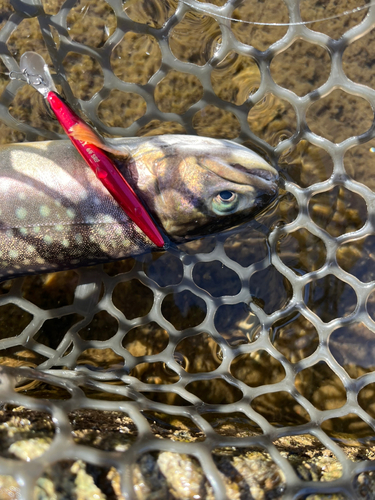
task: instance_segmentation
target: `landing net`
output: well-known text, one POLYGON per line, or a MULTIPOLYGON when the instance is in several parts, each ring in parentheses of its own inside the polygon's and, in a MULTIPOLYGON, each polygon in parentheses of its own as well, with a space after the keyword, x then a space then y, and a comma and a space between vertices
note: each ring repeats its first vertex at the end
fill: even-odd
MULTIPOLYGON (((41 103, 41 97, 20 81, 10 81, 5 73, 18 70, 19 56, 26 50, 37 50, 55 70, 58 88, 104 135, 121 136, 184 133, 227 138, 245 144, 280 166, 282 178, 279 202, 256 220, 235 230, 185 245, 178 251, 149 255, 112 264, 51 275, 16 279, 0 284, 1 411, 0 416, 0 498, 213 498, 217 499, 374 498, 375 360, 374 228, 375 202, 373 174, 375 83, 373 74, 375 6, 335 18, 344 11, 336 2, 262 1, 145 1, 7 0, 0 2, 1 142, 63 138, 62 130, 41 103), (280 24, 262 27, 252 22, 280 24), (303 22, 331 17, 330 21, 303 22)), ((362 3, 345 2, 345 10, 360 8, 362 3)))

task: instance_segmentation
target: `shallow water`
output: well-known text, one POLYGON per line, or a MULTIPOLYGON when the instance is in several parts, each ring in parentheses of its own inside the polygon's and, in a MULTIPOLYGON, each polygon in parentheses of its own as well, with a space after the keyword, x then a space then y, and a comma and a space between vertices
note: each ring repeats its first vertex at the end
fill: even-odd
MULTIPOLYGON (((291 94, 266 92, 257 102, 251 102, 261 83, 261 72, 256 61, 257 53, 240 54, 232 49, 215 61, 223 42, 218 22, 205 13, 188 12, 172 28, 169 39, 158 40, 158 32, 176 11, 176 2, 124 2, 121 23, 107 2, 77 2, 67 18, 66 32, 82 49, 76 51, 68 44, 53 49, 61 62, 58 87, 73 104, 79 105, 102 133, 112 136, 187 133, 235 139, 278 162, 281 174, 280 197, 268 211, 227 235, 211 236, 182 246, 181 253, 158 253, 103 266, 105 271, 91 274, 73 271, 0 284, 0 336, 4 343, 0 353, 3 366, 80 370, 90 382, 80 386, 87 398, 94 401, 133 401, 132 383, 145 408, 157 408, 152 417, 165 424, 168 419, 159 403, 176 412, 174 426, 197 431, 196 421, 184 422, 177 406, 198 408, 218 434, 243 433, 254 435, 265 432, 260 424, 231 405, 244 398, 252 416, 260 416, 277 428, 314 422, 327 409, 322 429, 341 443, 361 438, 367 444, 375 432, 363 418, 345 407, 349 385, 354 379, 360 409, 373 418, 374 324, 374 292, 360 308, 357 290, 372 284, 375 241, 367 224, 374 182, 371 170, 374 142, 370 134, 346 151, 342 163, 319 137, 338 142, 367 132, 374 117, 368 100, 338 89, 326 94, 307 109, 306 124, 315 136, 304 137, 291 94), (79 310, 75 294, 85 279, 99 279, 90 310, 79 310), (21 333, 39 316, 43 318, 30 338, 21 333), (173 58, 162 64, 163 43, 168 43, 173 58), (214 60, 212 72, 204 73, 206 63, 214 60), (10 299, 13 295, 29 301, 25 311, 25 302, 10 299), (126 36, 117 35, 116 26, 122 26, 126 36), (222 414, 228 415, 226 427, 222 422, 222 414), (349 233, 365 229, 353 238, 349 233)), ((329 76, 331 61, 325 48, 300 39, 272 59, 269 72, 276 83, 302 97, 325 84, 329 76)), ((58 137, 62 130, 45 107, 42 97, 29 88, 6 87, 8 79, 0 74, 2 101, 18 126, 17 132, 2 123, 0 127, 2 143, 58 137)), ((344 72, 355 82, 373 87, 373 30, 349 45, 343 55, 344 72)), ((51 62, 36 17, 25 18, 8 41, 9 52, 18 60, 24 50, 35 50, 51 62)), ((232 21, 235 39, 264 51, 287 32, 286 27, 259 27, 232 21)), ((287 22, 288 14, 284 2, 246 2, 233 12, 234 19, 287 22)), ((18 380, 17 392, 38 398, 69 400, 71 393, 55 383, 25 377, 18 380)), ((359 23, 367 12, 310 26, 337 39, 343 32, 359 23)), ((323 15, 318 4, 302 2, 302 19, 317 19, 336 11, 336 2, 328 2, 323 15)), ((61 3, 43 2, 45 12, 58 14, 61 3)), ((360 3, 352 1, 345 8, 355 8, 360 3)))
MULTIPOLYGON (((269 315, 286 307, 294 292, 290 281, 273 266, 267 239, 272 228, 292 222, 298 216, 298 205, 293 195, 285 193, 271 212, 257 219, 262 225, 261 233, 250 225, 227 239, 224 247, 226 255, 245 269, 263 263, 250 277, 249 288, 253 302, 269 315)), ((309 126, 331 140, 340 140, 369 128, 372 113, 366 118, 366 101, 336 91, 321 101, 321 110, 312 105, 308 117, 309 126), (345 120, 345 113, 353 113, 362 119, 359 129, 356 120, 345 120), (341 108, 339 115, 334 114, 335 105, 341 108)), ((334 237, 359 229, 366 222, 367 214, 363 197, 344 188, 337 187, 311 197, 308 213, 314 222, 334 237)), ((187 13, 173 29, 169 41, 172 53, 181 61, 202 65, 220 48, 220 31, 213 18, 203 13, 187 13)), ((275 81, 301 96, 322 84, 329 74, 324 72, 328 65, 320 53, 315 57, 305 42, 298 42, 288 51, 274 58, 271 68, 275 81), (296 75, 291 88, 283 70, 286 65, 293 67, 294 59, 296 75), (298 65, 304 62, 293 49, 309 59, 309 68, 305 74, 298 65), (285 55, 293 58, 286 61, 285 55)), ((155 38, 129 31, 113 52, 111 62, 114 74, 124 82, 145 84, 161 65, 160 52, 155 38)), ((221 99, 241 105, 260 86, 259 71, 253 59, 231 52, 212 73, 211 80, 215 92, 221 99)), ((324 150, 304 140, 283 152, 280 162, 282 175, 288 180, 303 188, 329 179, 333 168, 330 155, 324 150)), ((112 9, 106 3, 81 1, 71 10, 67 20, 68 33, 74 41, 98 48, 102 47, 115 30, 116 22, 112 9), (87 23, 96 25, 96 31, 84 29, 87 23)), ((306 306, 325 322, 352 314, 356 304, 356 297, 352 288, 332 275, 314 280, 305 287, 306 306)), ((327 253, 323 241, 304 228, 281 235, 275 249, 281 262, 299 276, 318 270, 325 264, 327 253)), ((262 101, 254 105, 248 114, 249 127, 260 138, 273 146, 296 132, 295 114, 289 103, 268 93, 262 101)), ((184 115, 202 96, 202 86, 195 76, 171 70, 155 88, 155 98, 158 108, 165 113, 172 112, 184 115)), ((137 93, 128 93, 116 90, 100 103, 99 113, 105 133, 112 127, 125 127, 137 122, 144 127, 149 118, 137 93), (119 105, 124 112, 119 114, 119 105)), ((196 285, 213 297, 236 296, 242 287, 239 275, 219 260, 196 263, 192 276, 196 285)), ((295 319, 280 320, 270 331, 272 342, 290 361, 295 362, 311 354, 317 346, 317 336, 299 333, 297 324, 308 319, 293 312, 295 319), (302 351, 296 347, 297 339, 303 343, 302 351)), ((228 344, 233 346, 253 341, 259 335, 253 332, 250 304, 240 303, 219 307, 215 316, 215 326, 228 344), (240 333, 238 325, 249 321, 248 331, 240 333)), ((162 313, 177 330, 198 326, 206 316, 205 303, 190 291, 167 294, 162 305, 162 313)), ((87 58, 69 51, 63 63, 70 89, 76 97, 86 101, 103 86, 101 71, 94 68, 87 58)), ((18 90, 10 109, 13 117, 34 127, 61 133, 61 128, 45 107, 43 99, 28 86, 18 90)), ((346 271, 367 282, 372 280, 371 268, 372 242, 371 237, 342 244, 337 251, 338 264, 346 271)), ((135 279, 115 288, 112 297, 115 306, 130 320, 147 314, 152 304, 153 294, 135 279)), ((196 112, 191 123, 199 134, 230 138, 238 135, 236 116, 210 105, 196 112)), ((175 257, 163 254, 145 259, 143 269, 147 275, 161 286, 176 286, 182 278, 181 262, 175 257)), ((17 58, 26 49, 36 50, 48 59, 48 54, 40 36, 37 19, 25 19, 7 42, 12 54, 17 58), (23 46, 18 32, 28 36, 23 46)), ((124 12, 134 21, 160 28, 175 11, 176 4, 155 3, 152 9, 145 3, 124 2, 124 12)), ((233 23, 233 33, 243 43, 249 42, 262 51, 286 32, 283 27, 249 28, 245 24, 233 23)), ((39 307, 46 309, 70 303, 59 296, 53 305, 50 287, 43 300, 43 278, 27 278, 24 290, 33 290, 32 295, 23 294, 35 304, 35 285, 39 287, 39 307)), ((60 329, 51 346, 56 349, 67 330, 79 320, 79 316, 69 315, 52 326, 46 320, 37 340, 50 338, 50 327, 60 329)), ((266 4, 255 18, 244 5, 234 12, 234 18, 263 22, 271 14, 266 4)), ((101 318, 100 324, 106 331, 115 320, 110 315, 101 318)), ((272 7, 280 16, 273 22, 287 22, 282 3, 279 8, 272 7)), ((69 281, 58 286, 64 287, 63 295, 74 292, 74 285, 69 281)), ((357 153, 355 175, 367 160, 357 153)), ((45 11, 57 14, 59 7, 45 2, 45 11)), ((194 255, 199 255, 206 243, 192 245, 194 255)), ((7 142, 14 138, 11 131, 2 134, 2 140, 7 142)), ((147 134, 162 132, 157 126, 147 129, 147 134)), ((346 62, 348 68, 355 67, 354 59, 346 62)), ((20 321, 28 316, 20 310, 20 321)), ((89 325, 84 337, 89 340, 89 325)), ((7 306, 2 306, 7 318, 7 306)), ((360 180, 366 184, 368 176, 360 180)))

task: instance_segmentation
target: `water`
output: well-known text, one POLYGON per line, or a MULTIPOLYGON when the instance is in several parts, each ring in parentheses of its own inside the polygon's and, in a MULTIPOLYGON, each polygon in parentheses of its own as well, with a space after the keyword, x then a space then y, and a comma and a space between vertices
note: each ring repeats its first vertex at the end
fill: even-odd
MULTIPOLYGON (((75 52, 74 46, 57 47, 61 61, 60 91, 80 104, 101 132, 111 136, 168 133, 189 133, 237 139, 268 157, 276 146, 282 180, 279 200, 264 214, 227 236, 209 237, 183 246, 183 255, 165 252, 106 265, 103 272, 93 270, 88 280, 98 280, 97 298, 88 315, 74 306, 78 285, 85 281, 85 273, 67 272, 0 283, 0 297, 26 298, 32 305, 27 311, 12 300, 0 306, 0 335, 9 344, 0 352, 3 366, 46 367, 52 371, 76 369, 86 377, 79 387, 92 403, 134 400, 134 393, 155 433, 170 438, 170 432, 187 432, 187 440, 203 440, 205 434, 196 422, 200 415, 222 436, 257 436, 265 430, 251 417, 261 416, 276 429, 285 426, 291 428, 319 420, 314 411, 330 411, 321 428, 341 444, 371 443, 373 429, 361 416, 345 409, 347 394, 343 381, 356 381, 359 406, 373 418, 374 383, 361 384, 374 370, 373 322, 375 316, 374 293, 369 295, 363 316, 355 316, 358 299, 349 276, 349 283, 334 275, 339 268, 370 286, 373 280, 374 237, 367 232, 352 240, 350 233, 364 228, 369 216, 364 194, 352 180, 373 191, 373 139, 347 150, 342 164, 333 158, 323 141, 301 137, 300 123, 288 92, 279 97, 268 91, 257 103, 251 102, 261 83, 261 72, 253 56, 230 50, 206 77, 203 69, 212 56, 220 52, 223 41, 217 20, 203 13, 187 13, 172 29, 168 43, 176 63, 162 66, 162 44, 157 32, 176 10, 176 2, 123 2, 124 13, 143 27, 136 31, 123 18, 126 34, 121 38, 115 31, 119 23, 107 2, 78 2, 68 15, 65 33, 82 46, 75 52), (298 293, 307 308, 302 311, 294 304, 297 279, 304 280, 298 293), (45 314, 35 335, 22 334, 40 315, 45 314), (243 412, 233 405, 244 397, 249 405, 241 403, 243 412), (115 83, 105 79, 111 69, 116 77, 115 83), (340 183, 328 184, 338 170, 340 183), (279 234, 273 243, 269 236, 277 227, 279 234), (319 192, 309 190, 319 182, 319 192), (119 43, 111 51, 111 39, 119 43), (196 68, 182 66, 187 62, 195 64, 196 68), (173 415, 166 415, 162 402, 173 415)), ((374 119, 368 100, 336 89, 307 109, 307 126, 320 137, 338 142, 367 131, 374 119)), ((275 82, 301 97, 326 84, 331 64, 325 48, 300 39, 273 58, 270 71, 275 82)), ((43 99, 29 88, 12 88, 3 94, 2 101, 19 125, 17 132, 2 123, 0 139, 3 143, 57 137, 63 131, 45 107, 43 99)), ((355 82, 373 86, 373 31, 353 42, 343 51, 344 71, 355 82)), ((301 431, 294 442, 275 442, 287 455, 304 480, 318 480, 294 458, 309 448, 331 459, 331 478, 340 477, 342 467, 319 440, 301 431)), ((24 50, 36 50, 51 63, 36 18, 23 19, 7 44, 17 61, 24 50)), ((246 2, 235 10, 232 17, 245 20, 287 22, 288 14, 284 2, 246 2)), ((231 21, 235 38, 263 51, 286 33, 287 27, 256 27, 231 21)), ((72 393, 54 382, 35 380, 26 375, 17 382, 17 392, 43 400, 46 396, 69 403, 72 393)), ((336 38, 364 17, 366 12, 311 26, 336 38)), ((303 19, 316 19, 337 11, 333 0, 322 7, 301 2, 303 19)), ((274 461, 275 477, 270 489, 280 495, 285 484, 274 461)), ((137 462, 141 475, 147 476, 150 453, 137 462)), ((57 14, 61 5, 43 2, 46 12, 57 14)), ((214 460, 223 465, 227 450, 219 447, 214 460)), ((1 73, 1 90, 9 83, 1 73)), ((193 460, 190 467, 201 474, 193 460)), ((359 2, 344 6, 353 9, 359 2)))

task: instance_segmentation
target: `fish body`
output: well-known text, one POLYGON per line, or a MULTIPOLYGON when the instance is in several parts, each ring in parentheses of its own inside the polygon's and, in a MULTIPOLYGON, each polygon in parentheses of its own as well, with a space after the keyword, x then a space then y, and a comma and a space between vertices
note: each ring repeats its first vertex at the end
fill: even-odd
MULTIPOLYGON (((53 271, 107 262, 146 252, 157 248, 127 216, 88 167, 69 141, 49 141, 6 145, 0 148, 0 280, 28 274, 53 271)), ((147 138, 114 139, 108 142, 111 150, 120 152, 115 160, 118 167, 139 196, 167 237, 174 242, 182 242, 230 227, 250 218, 262 209, 277 194, 277 171, 252 151, 229 141, 196 137, 167 135, 147 138)))

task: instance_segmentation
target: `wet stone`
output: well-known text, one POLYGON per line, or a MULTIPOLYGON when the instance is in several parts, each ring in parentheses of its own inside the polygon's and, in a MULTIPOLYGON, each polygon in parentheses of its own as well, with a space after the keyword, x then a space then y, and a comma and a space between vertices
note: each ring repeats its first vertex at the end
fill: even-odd
POLYGON ((323 278, 311 281, 305 288, 305 296, 307 295, 306 305, 324 322, 328 323, 335 318, 349 316, 355 309, 357 302, 357 297, 355 292, 351 286, 335 277, 334 275, 330 274, 323 278), (328 302, 327 297, 331 297, 328 302))
POLYGON ((328 344, 330 351, 334 357, 345 369, 352 378, 357 378, 367 373, 375 370, 375 333, 369 329, 362 323, 354 323, 342 326, 331 333, 328 344))
POLYGON ((76 97, 86 101, 92 98, 95 93, 100 91, 103 86, 104 80, 103 72, 101 67, 97 60, 86 55, 82 55, 75 52, 69 52, 64 59, 64 66, 68 81, 76 97))
POLYGON ((274 347, 286 357, 290 362, 295 363, 311 355, 317 348, 319 344, 319 338, 318 333, 314 325, 301 314, 298 311, 278 321, 273 324, 270 334, 271 341, 274 347))
POLYGON ((198 326, 205 319, 207 308, 205 301, 201 298, 189 291, 184 291, 179 293, 169 294, 164 298, 161 309, 164 317, 173 324, 176 329, 181 330, 192 327, 198 326))
POLYGON ((200 262, 194 265, 193 275, 193 279, 196 284, 211 294, 212 296, 217 297, 227 295, 237 295, 241 289, 241 281, 237 273, 219 261, 216 260, 208 263, 200 262))
POLYGON ((169 340, 168 333, 155 322, 151 322, 151 323, 130 329, 123 338, 122 344, 133 356, 137 357, 147 355, 152 355, 160 353, 168 344, 169 340))
POLYGON ((254 23, 269 23, 270 19, 276 23, 287 23, 289 19, 287 9, 285 3, 279 0, 266 1, 259 0, 249 3, 247 2, 240 4, 238 8, 234 10, 233 15, 234 19, 231 24, 231 28, 237 39, 241 42, 252 46, 259 50, 264 51, 271 45, 284 36, 287 30, 287 26, 259 26, 254 23), (241 20, 245 22, 237 22, 234 20, 241 20))
POLYGON ((326 253, 326 249, 322 240, 305 229, 301 229, 290 233, 282 235, 277 244, 277 251, 282 261, 298 275, 318 270, 325 263, 326 253))
POLYGON ((269 314, 283 307, 292 296, 292 287, 289 281, 273 266, 269 266, 265 270, 259 271, 253 274, 250 279, 250 292, 255 303, 261 307, 268 314, 269 314))
POLYGON ((160 110, 160 111, 168 113, 170 112, 180 114, 186 112, 190 107, 201 99, 203 95, 203 87, 199 80, 196 76, 187 73, 183 73, 175 71, 170 71, 158 84, 155 89, 154 95, 156 104, 160 110))
POLYGON ((242 302, 234 305, 222 305, 217 309, 214 320, 216 329, 230 346, 235 346, 248 343, 254 341, 259 333, 259 321, 250 310, 249 305, 242 302))
POLYGON ((233 375, 239 380, 252 387, 258 387, 262 385, 274 384, 279 382, 285 378, 285 371, 281 363, 264 350, 258 350, 260 351, 255 351, 250 354, 244 354, 237 357, 232 362, 230 370, 233 375))
POLYGON ((375 280, 375 262, 374 258, 375 242, 375 235, 369 235, 367 237, 345 243, 340 246, 337 252, 337 260, 340 267, 365 283, 375 280))
POLYGON ((208 372, 216 370, 220 365, 222 360, 219 353, 220 347, 210 335, 204 333, 187 337, 180 341, 177 345, 175 351, 175 358, 177 362, 182 355, 184 361, 183 368, 189 373, 193 373, 208 372))
POLYGON ((331 369, 326 363, 322 361, 310 367, 305 369, 298 373, 295 379, 295 385, 298 391, 312 403, 318 410, 328 410, 342 407, 346 402, 346 390, 341 380, 331 369))
POLYGON ((211 137, 221 139, 234 139, 239 135, 241 128, 237 117, 233 113, 219 108, 213 105, 209 105, 196 113, 193 118, 192 124, 197 135, 211 137))
POLYGON ((303 40, 297 40, 285 51, 275 57, 271 63, 271 74, 276 83, 285 88, 297 93, 300 97, 318 88, 328 79, 330 70, 330 59, 327 51, 321 47, 317 45, 309 43, 303 40), (280 72, 276 72, 272 71, 276 63, 290 69, 288 71, 280 72))
POLYGON ((134 279, 117 284, 113 291, 112 297, 113 303, 125 316, 126 318, 130 320, 136 317, 145 316, 151 310, 153 302, 153 292, 138 280, 134 279))
POLYGON ((374 116, 370 104, 362 98, 347 93, 340 90, 334 90, 327 96, 314 103, 309 107, 306 117, 307 123, 311 131, 335 143, 339 143, 351 136, 362 134, 369 130, 374 116), (358 112, 359 108, 362 111, 358 112))

